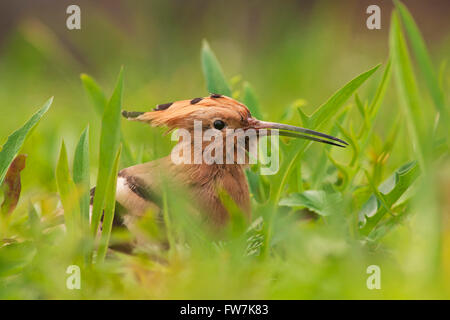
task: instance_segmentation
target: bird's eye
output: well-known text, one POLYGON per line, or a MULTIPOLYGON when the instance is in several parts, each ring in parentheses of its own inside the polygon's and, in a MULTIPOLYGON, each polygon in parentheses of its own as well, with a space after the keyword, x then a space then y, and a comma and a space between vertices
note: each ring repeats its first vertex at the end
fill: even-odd
POLYGON ((218 130, 222 130, 225 126, 226 125, 225 122, 224 122, 221 120, 215 120, 213 124, 214 128, 218 130))

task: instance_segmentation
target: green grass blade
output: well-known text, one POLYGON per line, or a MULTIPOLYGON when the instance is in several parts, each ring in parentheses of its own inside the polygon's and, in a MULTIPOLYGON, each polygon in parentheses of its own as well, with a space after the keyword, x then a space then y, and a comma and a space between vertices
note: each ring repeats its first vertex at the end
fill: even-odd
POLYGON ((80 78, 85 89, 93 103, 96 111, 101 115, 103 114, 104 109, 108 102, 102 90, 95 80, 93 78, 86 74, 81 74, 80 78))
POLYGON ((221 67, 217 59, 206 40, 203 40, 201 55, 202 68, 204 76, 206 81, 207 89, 209 93, 213 93, 222 94, 231 97, 232 93, 230 86, 226 80, 221 67))
POLYGON ((49 108, 53 100, 53 97, 46 102, 42 108, 38 111, 20 128, 11 134, 8 138, 6 142, 3 146, 0 152, 0 185, 2 184, 9 166, 17 154, 20 150, 28 134, 34 127, 39 121, 49 108))
MULTIPOLYGON (((419 187, 420 197, 415 197, 413 210, 417 213, 412 226, 415 237, 411 240, 417 244, 414 254, 420 253, 424 257, 420 260, 421 265, 418 269, 427 270, 427 280, 441 282, 443 262, 442 252, 445 241, 442 235, 442 210, 439 210, 439 201, 436 195, 440 186, 436 179, 437 175, 435 163, 432 163, 434 141, 433 132, 433 115, 424 108, 423 100, 416 100, 420 95, 420 91, 416 91, 418 87, 412 87, 407 81, 414 81, 407 78, 411 62, 400 55, 403 49, 406 53, 408 48, 404 44, 403 34, 397 13, 394 13, 393 20, 400 51, 399 57, 405 65, 398 65, 406 69, 398 71, 398 79, 400 95, 407 107, 409 126, 417 137, 417 146, 416 151, 423 173, 423 178, 419 187), (423 111, 418 113, 416 109, 423 111)), ((449 136, 450 132, 448 108, 445 104, 445 98, 434 69, 424 41, 412 17, 406 8, 397 1, 396 6, 410 40, 411 48, 429 91, 436 109, 440 114, 439 120, 449 136)))
POLYGON ((84 230, 88 229, 89 223, 89 207, 90 197, 89 193, 90 189, 90 178, 89 155, 89 125, 83 132, 76 147, 74 158, 73 167, 73 178, 74 182, 77 186, 79 191, 81 192, 80 197, 80 208, 82 225, 84 230))
MULTIPOLYGON (((4 284, 5 278, 14 275, 19 276, 27 269, 31 266, 38 252, 35 244, 31 241, 23 241, 1 246, 0 249, 0 278, 4 284)), ((9 286, 2 284, 2 291, 9 286)))
POLYGON ((67 229, 68 234, 72 236, 76 234, 77 229, 79 221, 78 219, 80 216, 78 202, 77 192, 75 184, 72 179, 70 175, 67 153, 66 148, 64 141, 63 140, 61 147, 59 159, 56 168, 56 174, 55 174, 57 186, 60 196, 64 211, 65 224, 67 229))
POLYGON ((382 76, 382 79, 376 91, 375 95, 368 108, 369 112, 369 118, 370 120, 374 120, 374 118, 378 111, 385 95, 386 90, 389 84, 391 76, 392 65, 391 58, 389 58, 382 76))
POLYGON ((355 137, 347 130, 341 125, 338 123, 336 123, 336 126, 341 134, 343 135, 345 141, 349 143, 349 147, 350 146, 353 153, 349 166, 352 167, 355 165, 360 154, 359 146, 358 145, 357 138, 355 137))
POLYGON ((251 86, 248 82, 245 82, 243 88, 243 98, 242 102, 248 107, 253 117, 257 118, 258 119, 263 119, 258 100, 257 99, 252 87, 251 86))
POLYGON ((419 175, 420 171, 417 162, 413 161, 404 165, 394 172, 388 179, 384 181, 378 189, 381 196, 372 195, 364 205, 359 213, 360 229, 360 234, 367 236, 376 227, 378 223, 395 203, 413 183, 419 175), (382 196, 384 201, 379 200, 382 196))
POLYGON ((222 189, 218 193, 220 201, 225 208, 229 212, 230 218, 229 222, 226 227, 226 231, 231 239, 235 239, 243 236, 248 226, 248 222, 245 215, 236 203, 226 191, 222 189))
MULTIPOLYGON (((99 115, 103 115, 104 110, 108 102, 101 88, 98 84, 93 78, 86 74, 81 74, 80 77, 84 87, 94 105, 95 108, 99 115)), ((123 152, 123 160, 126 166, 132 165, 136 163, 129 146, 127 141, 124 138, 121 132, 121 140, 123 152)))
POLYGON ((97 233, 101 214, 104 208, 107 188, 109 178, 113 169, 114 157, 117 153, 120 141, 120 126, 122 102, 123 80, 123 69, 121 69, 118 78, 116 87, 103 113, 100 143, 99 168, 98 173, 92 213, 91 230, 94 236, 97 233))
POLYGON ((383 101, 386 91, 390 82, 392 71, 392 60, 393 59, 389 58, 384 71, 381 82, 379 84, 373 99, 368 107, 366 125, 363 129, 362 136, 362 141, 360 144, 360 152, 362 155, 369 144, 371 138, 374 130, 374 126, 378 112, 381 106, 381 102, 383 101))
POLYGON ((380 64, 363 73, 352 80, 343 87, 332 96, 326 103, 321 106, 314 112, 310 118, 310 122, 313 127, 317 127, 318 126, 330 118, 338 112, 340 108, 370 76, 380 67, 380 64))
POLYGON ((105 203, 104 216, 102 226, 102 231, 100 243, 97 258, 97 262, 100 262, 104 260, 108 246, 115 212, 115 197, 116 193, 117 177, 121 152, 121 148, 120 146, 113 163, 112 171, 109 178, 105 198, 105 203))
POLYGON ((418 27, 408 9, 400 1, 394 1, 397 9, 403 22, 411 43, 411 47, 417 59, 418 65, 422 72, 427 85, 436 108, 442 115, 444 121, 447 126, 449 125, 448 110, 445 105, 445 99, 442 91, 430 57, 427 50, 425 42, 418 27))
POLYGON ((279 204, 280 206, 297 207, 304 207, 322 216, 327 216, 332 215, 341 204, 342 200, 342 197, 340 193, 331 193, 321 190, 308 190, 301 193, 292 193, 287 197, 280 200, 279 204))
MULTIPOLYGON (((330 145, 326 146, 323 146, 324 149, 320 156, 317 159, 317 164, 314 169, 311 175, 310 182, 310 189, 318 189, 321 184, 324 180, 328 166, 327 165, 328 158, 327 154, 327 150, 329 150, 333 147, 330 145)), ((348 115, 348 109, 344 109, 344 110, 336 119, 336 123, 331 130, 330 135, 335 136, 338 134, 338 130, 337 126, 338 124, 342 125, 342 124, 348 115)))
POLYGON ((364 121, 367 117, 367 112, 365 108, 365 103, 364 105, 360 98, 358 94, 359 93, 355 93, 355 103, 360 114, 364 121))
POLYGON ((406 116, 411 135, 416 148, 416 155, 419 160, 421 167, 425 167, 424 163, 425 159, 424 157, 426 132, 424 126, 425 120, 420 101, 419 92, 407 47, 398 19, 398 14, 394 11, 391 19, 390 42, 390 46, 396 78, 397 87, 401 101, 405 107, 406 116))

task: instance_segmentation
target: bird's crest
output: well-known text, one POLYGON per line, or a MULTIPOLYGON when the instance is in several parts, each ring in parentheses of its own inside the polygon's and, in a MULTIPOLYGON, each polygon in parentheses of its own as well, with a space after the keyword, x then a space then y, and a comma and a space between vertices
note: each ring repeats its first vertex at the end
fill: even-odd
POLYGON ((153 111, 147 112, 135 112, 123 111, 122 115, 129 120, 136 121, 146 122, 154 126, 166 126, 170 129, 179 128, 187 128, 191 127, 193 120, 204 120, 209 123, 211 119, 217 118, 229 120, 231 119, 241 121, 245 121, 252 116, 247 107, 243 104, 229 97, 218 94, 211 94, 210 96, 201 98, 196 98, 189 100, 184 100, 157 105, 153 111))

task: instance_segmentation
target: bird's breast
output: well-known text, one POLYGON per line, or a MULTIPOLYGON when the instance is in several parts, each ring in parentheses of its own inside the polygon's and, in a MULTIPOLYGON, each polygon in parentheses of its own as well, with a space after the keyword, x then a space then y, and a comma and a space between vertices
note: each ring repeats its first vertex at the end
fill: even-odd
POLYGON ((208 168, 197 169, 205 171, 198 174, 198 181, 193 180, 193 189, 196 199, 203 207, 207 219, 216 225, 225 225, 230 216, 227 208, 227 204, 222 202, 223 198, 219 195, 224 194, 229 196, 235 203, 246 217, 250 218, 251 214, 249 192, 246 177, 243 168, 237 165, 227 165, 215 166, 209 165, 208 168))
POLYGON ((191 199, 190 204, 195 208, 186 208, 186 212, 199 211, 203 217, 214 225, 223 225, 229 220, 229 213, 221 199, 221 194, 226 193, 241 210, 246 217, 250 218, 250 202, 248 186, 244 170, 241 165, 209 165, 205 164, 177 165, 163 161, 158 161, 127 168, 120 172, 117 183, 116 199, 126 209, 128 213, 138 217, 150 209, 161 207, 161 184, 166 178, 169 182, 169 188, 186 190, 184 196, 191 199))

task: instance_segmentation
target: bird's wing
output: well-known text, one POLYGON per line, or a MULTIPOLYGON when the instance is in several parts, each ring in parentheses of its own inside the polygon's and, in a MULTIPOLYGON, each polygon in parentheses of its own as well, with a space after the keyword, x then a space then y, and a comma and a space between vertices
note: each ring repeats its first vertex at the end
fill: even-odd
POLYGON ((160 209, 162 206, 162 199, 160 187, 160 183, 161 159, 137 165, 123 169, 119 172, 118 176, 116 194, 116 200, 124 210, 122 216, 126 225, 133 221, 147 212, 152 211, 156 217, 160 217, 160 209))
MULTIPOLYGON (((160 210, 162 204, 160 191, 158 187, 158 179, 160 167, 160 160, 149 162, 122 169, 118 174, 116 192, 116 197, 117 207, 121 208, 115 212, 114 225, 125 225, 129 228, 135 219, 145 214, 146 212, 151 211, 155 214, 155 218, 159 216, 160 210)), ((91 211, 95 192, 95 187, 91 189, 91 211)))

